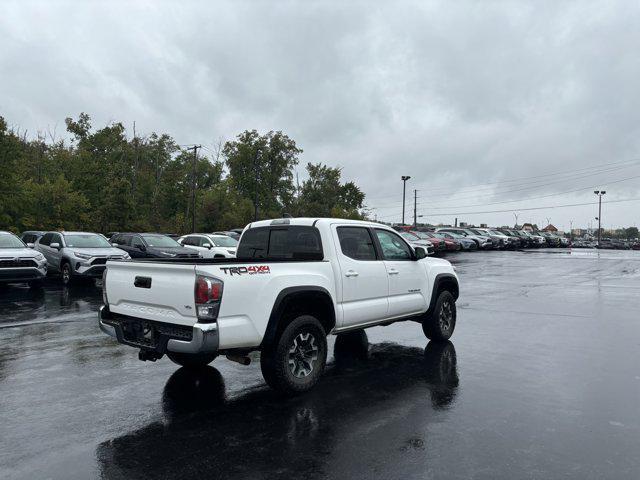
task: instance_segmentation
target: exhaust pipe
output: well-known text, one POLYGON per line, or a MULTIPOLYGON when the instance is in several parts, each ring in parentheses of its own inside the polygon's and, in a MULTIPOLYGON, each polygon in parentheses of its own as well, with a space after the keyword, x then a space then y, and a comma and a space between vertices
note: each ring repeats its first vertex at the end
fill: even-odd
POLYGON ((251 360, 248 356, 244 355, 235 355, 229 354, 225 357, 229 360, 240 364, 246 366, 250 365, 251 361, 251 360))

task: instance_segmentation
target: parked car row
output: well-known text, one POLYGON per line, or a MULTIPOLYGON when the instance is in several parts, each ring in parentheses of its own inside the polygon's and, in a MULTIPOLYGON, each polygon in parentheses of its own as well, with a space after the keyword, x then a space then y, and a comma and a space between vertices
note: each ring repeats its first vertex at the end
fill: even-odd
POLYGON ((515 229, 499 228, 453 227, 419 228, 415 229, 407 226, 400 226, 395 229, 400 231, 402 236, 411 243, 417 244, 418 240, 431 242, 434 253, 483 250, 536 248, 549 247, 570 247, 570 241, 565 237, 548 232, 531 232, 515 229))
POLYGON ((577 239, 572 241, 571 248, 597 248, 609 250, 640 250, 640 240, 627 240, 604 238, 602 238, 599 246, 597 240, 577 239))
POLYGON ((40 286, 44 278, 50 274, 58 274, 65 285, 81 278, 101 278, 108 260, 124 260, 134 258, 182 258, 186 259, 209 258, 234 258, 238 241, 233 237, 240 235, 235 231, 183 235, 176 240, 177 235, 158 233, 112 232, 106 235, 90 232, 40 231, 26 231, 19 237, 10 232, 0 231, 0 283, 27 283, 32 287, 40 286))

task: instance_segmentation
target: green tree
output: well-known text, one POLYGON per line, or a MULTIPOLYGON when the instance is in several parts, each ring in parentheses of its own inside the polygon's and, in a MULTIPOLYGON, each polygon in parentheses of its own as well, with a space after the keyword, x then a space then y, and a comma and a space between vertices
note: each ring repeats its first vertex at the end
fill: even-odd
POLYGON ((306 168, 309 178, 303 182, 297 204, 296 214, 300 216, 327 217, 332 217, 356 219, 361 219, 362 216, 358 210, 362 208, 365 195, 353 182, 341 183, 341 169, 320 164, 313 164, 309 163, 306 168))
POLYGON ((231 184, 241 197, 254 201, 257 193, 259 213, 261 218, 280 216, 285 208, 290 207, 293 203, 295 191, 293 180, 293 167, 298 164, 298 156, 302 151, 293 140, 280 131, 276 132, 271 131, 261 137, 256 130, 242 132, 235 140, 227 142, 222 150, 225 158, 231 184))

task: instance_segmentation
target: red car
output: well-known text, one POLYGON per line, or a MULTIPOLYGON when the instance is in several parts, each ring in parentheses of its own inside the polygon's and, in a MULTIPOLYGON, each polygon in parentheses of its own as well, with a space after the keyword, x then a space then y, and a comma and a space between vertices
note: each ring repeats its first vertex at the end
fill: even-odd
POLYGON ((413 234, 422 239, 431 241, 434 245, 435 251, 437 252, 449 250, 447 243, 447 239, 438 236, 432 232, 412 231, 409 232, 413 234))
POLYGON ((444 240, 446 244, 447 251, 459 251, 462 249, 462 245, 458 241, 454 239, 450 236, 443 232, 444 233, 435 232, 434 234, 436 238, 440 238, 444 240))

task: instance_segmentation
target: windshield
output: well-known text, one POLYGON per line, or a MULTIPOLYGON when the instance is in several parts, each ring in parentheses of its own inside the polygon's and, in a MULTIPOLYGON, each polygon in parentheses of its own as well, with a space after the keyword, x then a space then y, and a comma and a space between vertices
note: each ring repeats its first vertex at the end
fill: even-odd
POLYGON ((67 247, 80 248, 111 248, 111 245, 103 236, 95 234, 64 234, 65 242, 67 247))
POLYGON ((434 237, 428 233, 424 232, 415 232, 414 234, 419 238, 421 239, 428 240, 434 237))
POLYGON ((216 247, 236 247, 238 243, 238 241, 233 238, 224 236, 219 236, 221 237, 212 237, 211 239, 216 247))
POLYGON ((487 233, 485 232, 473 229, 470 229, 471 232, 476 235, 487 235, 487 233))
POLYGON ((460 238, 464 238, 464 235, 458 233, 452 232, 448 232, 448 236, 449 235, 454 238, 458 239, 460 238))
POLYGON ((466 235, 478 235, 478 233, 473 231, 474 230, 468 229, 464 230, 464 232, 466 235))
POLYGON ((400 232, 400 235, 407 240, 412 241, 419 240, 419 237, 416 235, 412 233, 406 232, 400 232))
POLYGON ((25 248, 26 246, 19 238, 11 234, 0 234, 0 248, 25 248))
POLYGON ((151 247, 182 247, 175 240, 167 236, 161 235, 142 235, 142 237, 147 244, 151 247))
POLYGON ((491 230, 490 233, 497 236, 507 236, 501 232, 495 230, 491 230))

